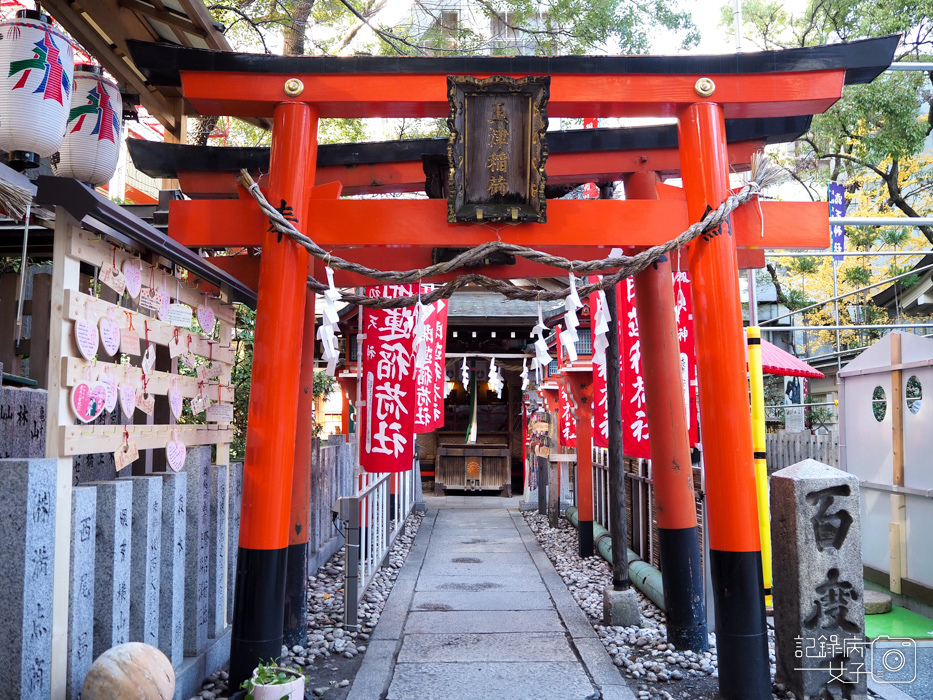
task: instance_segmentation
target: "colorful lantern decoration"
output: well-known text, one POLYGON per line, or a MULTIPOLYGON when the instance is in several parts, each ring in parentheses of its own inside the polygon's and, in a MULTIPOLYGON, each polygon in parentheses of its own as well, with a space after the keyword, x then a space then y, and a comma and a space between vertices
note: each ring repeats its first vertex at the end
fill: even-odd
POLYGON ((122 140, 122 102, 117 84, 104 77, 99 66, 81 65, 75 67, 74 86, 66 133, 57 161, 53 163, 55 174, 64 177, 71 177, 94 186, 105 184, 112 178, 117 168, 122 140))
POLYGON ((0 106, 0 148, 10 151, 10 165, 20 170, 38 167, 40 157, 49 157, 59 150, 64 137, 71 101, 74 61, 73 48, 63 34, 53 27, 49 16, 33 10, 20 10, 15 18, 0 24, 0 106))

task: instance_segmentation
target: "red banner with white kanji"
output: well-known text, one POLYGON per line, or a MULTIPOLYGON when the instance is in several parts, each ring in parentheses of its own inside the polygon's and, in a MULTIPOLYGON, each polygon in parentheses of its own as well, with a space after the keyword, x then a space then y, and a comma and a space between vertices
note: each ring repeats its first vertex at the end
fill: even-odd
MULTIPOLYGON (((593 365, 594 410, 593 421, 593 443, 594 447, 608 448, 608 423, 607 400, 606 363, 597 363, 594 358, 593 365)), ((589 296, 589 304, 592 311, 591 318, 593 323, 602 309, 599 293, 594 293, 589 296)), ((595 276, 591 276, 588 281, 592 283, 598 280, 595 276)), ((595 332, 591 330, 594 344, 596 339, 595 332)))
POLYGON ((560 434, 559 439, 561 447, 576 447, 576 420, 573 401, 567 394, 567 390, 561 382, 561 387, 559 391, 559 428, 560 434))
MULTIPOLYGON (((425 308, 426 314, 424 321, 424 342, 427 349, 425 365, 417 371, 416 408, 414 423, 416 433, 428 433, 444 426, 444 400, 446 333, 448 309, 448 300, 441 299, 425 308)), ((422 286, 422 293, 431 288, 422 286)))
POLYGON ((695 446, 699 441, 697 391, 697 368, 690 282, 685 271, 674 272, 674 289, 676 324, 677 322, 682 381, 684 386, 685 405, 689 407, 687 415, 689 437, 691 446, 695 446))
MULTIPOLYGON (((638 458, 650 458, 648 421, 641 361, 641 347, 635 301, 634 280, 630 276, 617 286, 620 341, 620 372, 622 389, 623 451, 626 456, 638 458)), ((696 364, 693 334, 693 321, 689 282, 685 271, 674 274, 675 312, 679 339, 681 371, 685 403, 689 408, 687 417, 690 442, 693 446, 698 442, 696 391, 696 364)))
MULTIPOLYGON (((364 470, 370 472, 404 472, 413 467, 414 420, 416 411, 416 374, 414 366, 413 343, 417 318, 414 306, 395 309, 361 309, 364 315, 364 332, 361 385, 364 404, 360 409, 361 436, 360 463, 364 470)), ((415 294, 416 285, 382 285, 365 288, 368 297, 400 297, 415 294)))

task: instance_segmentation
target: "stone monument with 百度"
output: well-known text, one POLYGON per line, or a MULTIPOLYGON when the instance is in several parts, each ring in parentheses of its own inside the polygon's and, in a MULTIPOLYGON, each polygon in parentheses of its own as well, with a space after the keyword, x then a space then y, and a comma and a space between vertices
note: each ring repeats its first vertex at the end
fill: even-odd
POLYGON ((785 684, 801 700, 831 698, 866 699, 867 676, 870 671, 870 648, 864 636, 863 574, 859 517, 859 483, 856 476, 809 459, 774 473, 770 480, 771 528, 773 547, 773 592, 777 665, 776 681, 785 684))

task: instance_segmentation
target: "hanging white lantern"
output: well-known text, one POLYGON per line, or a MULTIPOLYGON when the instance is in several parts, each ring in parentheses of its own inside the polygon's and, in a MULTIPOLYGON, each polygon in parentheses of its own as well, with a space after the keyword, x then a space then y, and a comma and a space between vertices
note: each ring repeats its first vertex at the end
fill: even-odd
POLYGON ((52 163, 55 174, 62 177, 71 177, 95 186, 109 182, 117 169, 122 141, 122 102, 117 85, 103 76, 101 69, 90 65, 80 65, 75 67, 73 92, 66 133, 57 161, 52 163))
POLYGON ((49 16, 33 10, 20 10, 14 19, 0 23, 0 134, 0 148, 10 152, 10 166, 21 170, 38 166, 40 157, 49 157, 59 150, 64 137, 71 101, 74 60, 73 48, 63 34, 52 26, 49 16))

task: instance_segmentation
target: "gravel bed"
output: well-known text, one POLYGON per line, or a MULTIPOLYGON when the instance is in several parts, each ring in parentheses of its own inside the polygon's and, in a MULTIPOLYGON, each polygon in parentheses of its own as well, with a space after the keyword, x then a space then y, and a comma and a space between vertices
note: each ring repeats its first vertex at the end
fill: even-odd
MULTIPOLYGON (((385 563, 377 573, 360 603, 359 610, 359 632, 349 632, 344 629, 343 582, 344 553, 342 549, 332 556, 308 581, 308 640, 306 646, 282 647, 279 664, 302 669, 308 682, 307 689, 310 695, 340 700, 348 694, 351 681, 365 653, 371 633, 378 621, 400 569, 404 563, 424 516, 424 513, 412 513, 394 544, 385 563)), ((189 700, 225 700, 238 689, 227 689, 227 671, 220 671, 208 677, 197 695, 192 696, 189 700)))
MULTIPOLYGON (((666 639, 666 620, 664 612, 636 589, 643 622, 641 627, 619 627, 602 625, 603 590, 612 584, 610 565, 599 555, 581 560, 577 552, 577 533, 575 528, 562 517, 556 529, 549 526, 547 517, 534 512, 527 512, 523 515, 539 543, 598 634, 617 667, 625 678, 630 679, 639 699, 659 697, 668 700, 688 698, 692 700, 718 698, 718 664, 716 654, 716 634, 709 634, 709 652, 677 651, 666 639)), ((774 700, 792 700, 796 696, 782 685, 776 683, 772 688, 774 700)), ((775 672, 775 663, 773 631, 769 629, 769 652, 772 680, 775 672)))

